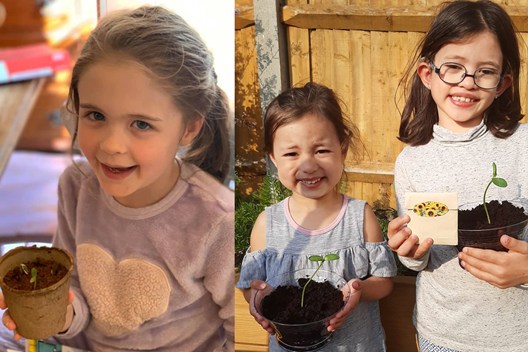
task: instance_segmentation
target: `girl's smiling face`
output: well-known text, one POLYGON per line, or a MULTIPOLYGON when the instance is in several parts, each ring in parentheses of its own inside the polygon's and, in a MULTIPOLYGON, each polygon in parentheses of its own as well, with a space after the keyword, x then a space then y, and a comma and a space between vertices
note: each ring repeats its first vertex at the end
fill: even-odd
POLYGON ((336 187, 340 180, 343 172, 345 153, 343 153, 341 144, 338 138, 335 128, 328 119, 312 114, 308 114, 298 119, 278 128, 274 134, 273 145, 273 152, 270 156, 278 171, 278 178, 284 186, 292 191, 292 197, 298 196, 310 199, 320 199, 336 194, 336 187))
MULTIPOLYGON (((496 89, 481 89, 475 83, 473 78, 466 76, 463 81, 458 84, 448 84, 442 81, 438 75, 433 70, 428 62, 421 62, 418 67, 418 73, 424 84, 430 88, 432 96, 438 108, 439 119, 438 124, 455 132, 463 132, 470 128, 477 126, 482 120, 486 111, 491 105, 496 97, 504 92, 511 83, 511 75, 505 75, 496 89)), ((495 35, 488 31, 471 36, 464 40, 445 45, 436 53, 433 63, 436 67, 440 67, 443 63, 450 62, 463 65, 466 69, 468 74, 473 75, 479 68, 488 68, 502 72, 503 57, 500 45, 495 35)))
POLYGON ((165 196, 174 186, 179 176, 179 168, 174 159, 179 145, 188 145, 200 130, 203 119, 197 119, 185 124, 183 113, 171 100, 171 96, 161 89, 157 83, 151 79, 144 68, 129 60, 104 60, 89 66, 80 77, 78 85, 79 103, 78 134, 79 145, 94 171, 102 188, 122 204, 129 207, 142 207, 155 203, 165 196))

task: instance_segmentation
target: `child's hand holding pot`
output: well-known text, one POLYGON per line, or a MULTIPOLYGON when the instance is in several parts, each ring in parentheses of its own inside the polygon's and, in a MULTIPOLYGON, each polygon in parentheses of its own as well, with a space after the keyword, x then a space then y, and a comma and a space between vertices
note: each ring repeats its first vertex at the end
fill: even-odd
POLYGON ((256 293, 260 290, 265 290, 269 285, 265 282, 260 280, 252 280, 250 290, 250 298, 249 303, 250 309, 250 313, 261 326, 269 333, 273 335, 275 332, 269 321, 262 316, 257 311, 255 307, 255 299, 256 293))
POLYGON ((344 297, 348 297, 346 304, 342 309, 338 311, 336 315, 330 320, 327 328, 329 332, 332 332, 339 328, 343 324, 350 313, 352 312, 359 302, 361 297, 361 280, 357 279, 354 279, 349 281, 347 285, 342 288, 344 297))
MULTIPOLYGON (((7 309, 2 316, 2 323, 10 330, 14 332, 14 337, 16 341, 24 337, 17 333, 16 329, 16 325, 14 321, 11 317, 7 309)), ((67 331, 72 323, 73 317, 73 308, 72 303, 74 299, 74 294, 70 289, 69 294, 69 303, 67 307, 65 323, 63 329, 60 331, 67 331)), ((3 295, 0 291, 0 309, 4 310, 8 308, 3 295)))

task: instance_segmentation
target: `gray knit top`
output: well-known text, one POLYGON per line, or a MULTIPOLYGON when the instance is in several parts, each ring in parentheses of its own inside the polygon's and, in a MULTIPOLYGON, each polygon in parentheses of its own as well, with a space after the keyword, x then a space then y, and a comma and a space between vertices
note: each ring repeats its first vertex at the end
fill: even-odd
MULTIPOLYGON (((474 277, 459 266, 456 247, 435 245, 422 260, 411 260, 407 258, 400 258, 405 265, 412 269, 421 271, 417 279, 417 293, 414 320, 418 333, 434 344, 466 352, 528 352, 528 291, 518 287, 500 289, 474 277)), ((486 200, 519 200, 525 203, 528 196, 528 125, 521 124, 513 135, 505 139, 496 138, 487 130, 486 125, 482 124, 462 134, 454 133, 438 125, 434 126, 433 138, 426 146, 406 147, 397 158, 395 169, 395 186, 399 214, 404 213, 405 192, 458 192, 459 207, 464 204, 481 202, 485 188, 492 175, 492 162, 497 163, 497 176, 507 179, 507 188, 489 187, 486 200)))
MULTIPOLYGON (((295 223, 289 212, 289 198, 266 209, 266 249, 247 253, 243 260, 238 288, 249 288, 252 280, 257 279, 272 283, 274 277, 282 273, 297 269, 317 267, 317 263, 307 260, 310 255, 324 255, 330 253, 337 253, 341 259, 324 263, 324 270, 340 273, 347 281, 356 278, 365 278, 369 275, 380 277, 392 277, 397 273, 393 255, 385 242, 374 243, 370 242, 365 243, 363 233, 364 212, 365 202, 349 198, 344 196, 341 212, 331 224, 324 228, 316 230, 308 230, 295 223)), ((320 351, 333 351, 376 352, 385 351, 384 334, 379 315, 378 301, 363 302, 362 300, 349 316, 345 324, 333 334, 330 342, 320 351)), ((283 351, 276 344, 274 337, 270 337, 270 351, 283 351)))

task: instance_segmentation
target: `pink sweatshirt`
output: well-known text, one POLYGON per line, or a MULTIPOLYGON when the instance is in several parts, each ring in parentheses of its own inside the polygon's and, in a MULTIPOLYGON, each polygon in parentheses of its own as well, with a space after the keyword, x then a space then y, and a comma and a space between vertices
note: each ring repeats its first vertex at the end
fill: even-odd
POLYGON ((79 163, 78 167, 70 166, 62 175, 59 185, 59 227, 53 245, 67 249, 75 257, 75 267, 71 287, 75 294, 74 306, 75 314, 70 330, 56 337, 64 344, 93 351, 232 351, 234 330, 234 200, 233 193, 209 175, 193 165, 183 163, 180 179, 172 191, 156 204, 138 209, 124 207, 101 189, 95 176, 86 163, 79 163))

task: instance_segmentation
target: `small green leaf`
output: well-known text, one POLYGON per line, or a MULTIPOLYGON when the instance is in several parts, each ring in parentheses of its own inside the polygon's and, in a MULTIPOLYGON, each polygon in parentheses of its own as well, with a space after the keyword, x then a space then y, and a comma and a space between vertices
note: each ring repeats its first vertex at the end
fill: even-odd
POLYGON ((499 187, 503 187, 501 188, 507 187, 507 182, 506 180, 502 178, 498 178, 494 177, 492 180, 493 184, 494 184, 499 187))
POLYGON ((330 253, 332 254, 328 254, 323 258, 327 261, 330 261, 339 259, 339 256, 336 254, 330 253))
POLYGON ((497 168, 495 162, 493 162, 492 165, 493 170, 492 177, 495 178, 497 174, 497 168))
POLYGON ((321 256, 317 255, 313 255, 309 257, 309 260, 312 261, 322 261, 325 259, 321 256))
POLYGON ((36 268, 34 266, 31 270, 31 276, 30 283, 34 284, 33 285, 33 289, 36 289, 37 280, 37 276, 38 272, 36 268))

